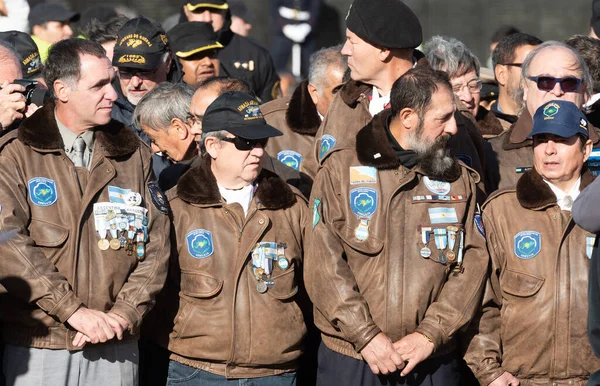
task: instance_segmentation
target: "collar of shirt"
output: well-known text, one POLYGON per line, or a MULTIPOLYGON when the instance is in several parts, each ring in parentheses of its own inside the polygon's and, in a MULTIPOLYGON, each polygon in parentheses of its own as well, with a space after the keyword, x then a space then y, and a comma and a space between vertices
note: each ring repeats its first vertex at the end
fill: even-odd
POLYGON ((244 211, 244 215, 246 215, 255 192, 255 184, 248 185, 240 189, 234 190, 229 189, 225 188, 218 184, 218 187, 221 195, 225 200, 228 204, 237 203, 241 205, 244 211))
MULTIPOLYGON (((68 154, 72 153, 73 144, 75 140, 78 136, 61 122, 55 114, 56 122, 61 136, 63 140, 65 153, 68 154)), ((88 130, 79 136, 81 136, 84 139, 86 146, 87 151, 91 152, 93 148, 94 144, 94 130, 88 130)))
POLYGON ((573 203, 580 193, 580 189, 581 177, 579 177, 576 182, 573 186, 568 193, 564 192, 553 184, 545 180, 544 181, 551 189, 556 196, 557 200, 557 203, 562 210, 570 211, 573 203))
POLYGON ((583 106, 584 109, 588 109, 592 107, 599 99, 600 101, 600 93, 599 93, 592 95, 590 98, 583 106))
MULTIPOLYGON (((384 96, 381 96, 378 89, 374 86, 370 97, 369 98, 369 111, 372 116, 374 116, 385 109, 390 107, 390 96, 391 92, 384 96)), ((413 68, 417 67, 417 59, 413 55, 413 68)))

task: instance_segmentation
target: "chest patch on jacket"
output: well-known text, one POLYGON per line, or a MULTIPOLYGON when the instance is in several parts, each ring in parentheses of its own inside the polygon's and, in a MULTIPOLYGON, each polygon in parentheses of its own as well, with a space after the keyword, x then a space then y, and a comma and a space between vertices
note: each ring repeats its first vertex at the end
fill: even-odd
POLYGON ((321 140, 319 150, 319 160, 322 160, 327 153, 334 147, 337 141, 336 140, 333 136, 326 134, 321 137, 321 140))
POLYGON ((517 257, 521 259, 530 259, 536 256, 541 250, 541 236, 539 232, 531 231, 522 231, 514 236, 514 252, 517 257))
POLYGON ((278 160, 287 166, 292 168, 299 171, 302 160, 302 155, 297 152, 289 150, 285 150, 278 153, 277 158, 278 160))
POLYGON ((450 192, 451 188, 450 183, 448 182, 443 181, 433 180, 428 177, 423 177, 423 181, 428 190, 435 194, 440 195, 446 195, 450 192))
POLYGON ((357 166, 353 167, 350 167, 350 185, 363 184, 373 184, 377 183, 377 170, 375 167, 365 166, 357 166))
POLYGON ((29 191, 31 200, 35 205, 45 207, 50 206, 56 202, 58 197, 56 185, 55 181, 47 178, 41 177, 36 177, 29 180, 28 183, 29 191))
POLYGON ((370 188, 355 188, 350 191, 350 206, 353 213, 359 218, 365 218, 370 219, 376 211, 378 203, 378 194, 377 190, 370 188))
POLYGON ((214 253, 214 247, 213 243, 212 232, 204 229, 197 229, 190 232, 186 235, 186 241, 188 252, 191 256, 197 259, 202 259, 208 257, 214 253))
POLYGON ((162 191, 159 187, 156 182, 149 182, 148 187, 152 202, 157 209, 164 214, 168 214, 169 210, 168 202, 166 197, 162 191))

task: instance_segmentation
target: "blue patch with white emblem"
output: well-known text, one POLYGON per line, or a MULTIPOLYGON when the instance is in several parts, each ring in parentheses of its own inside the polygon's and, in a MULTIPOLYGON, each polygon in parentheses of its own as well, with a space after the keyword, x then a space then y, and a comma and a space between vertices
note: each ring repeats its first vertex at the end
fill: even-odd
POLYGON ((204 229, 197 229, 190 232, 186 235, 186 240, 188 252, 191 256, 197 259, 202 259, 207 257, 213 254, 214 250, 213 240, 212 236, 212 232, 204 229))
POLYGON ((334 147, 337 141, 336 140, 333 136, 326 134, 321 137, 320 145, 319 150, 319 160, 322 160, 327 153, 334 147))
POLYGON ((539 232, 531 231, 522 231, 514 236, 514 251, 515 255, 521 259, 530 259, 536 256, 541 250, 541 236, 539 232))
POLYGON ((28 185, 30 196, 31 201, 36 205, 45 207, 53 205, 57 201, 58 195, 55 181, 47 178, 41 177, 36 177, 28 180, 28 185))
POLYGON ((474 223, 477 230, 481 235, 482 236, 485 238, 485 230, 482 218, 480 214, 478 213, 477 212, 474 216, 474 223))
POLYGON ((362 218, 371 218, 375 212, 377 208, 378 202, 378 194, 377 190, 370 188, 358 188, 350 190, 350 206, 352 211, 357 217, 362 218))
POLYGON ((277 158, 278 160, 287 166, 292 168, 299 171, 302 160, 302 155, 297 152, 289 150, 285 150, 278 153, 277 158))

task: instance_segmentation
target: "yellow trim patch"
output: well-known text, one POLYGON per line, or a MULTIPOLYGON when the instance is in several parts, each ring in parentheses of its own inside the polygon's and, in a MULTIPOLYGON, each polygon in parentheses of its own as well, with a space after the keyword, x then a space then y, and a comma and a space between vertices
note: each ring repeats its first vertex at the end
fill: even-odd
POLYGON ((220 5, 213 4, 209 3, 201 3, 194 5, 190 4, 189 2, 186 6, 189 11, 193 11, 199 8, 212 8, 224 10, 228 9, 229 7, 227 3, 220 5))
POLYGON ((216 44, 202 47, 189 51, 185 52, 179 51, 176 54, 178 57, 185 58, 196 54, 203 51, 213 49, 219 48, 223 48, 223 47, 218 41, 216 44))

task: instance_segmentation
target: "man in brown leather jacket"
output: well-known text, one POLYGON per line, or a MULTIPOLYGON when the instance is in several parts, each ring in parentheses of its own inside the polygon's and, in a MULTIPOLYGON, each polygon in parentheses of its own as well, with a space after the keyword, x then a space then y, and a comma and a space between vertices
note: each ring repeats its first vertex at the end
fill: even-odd
POLYGON ((483 206, 483 216, 492 268, 485 294, 480 318, 472 324, 479 331, 471 342, 465 359, 482 385, 504 386, 553 385, 586 385, 588 377, 600 367, 600 360, 594 356, 587 337, 588 273, 595 236, 575 224, 571 214, 571 206, 581 191, 594 180, 585 165, 592 148, 592 143, 588 136, 590 125, 578 106, 571 102, 556 100, 544 103, 535 113, 531 135, 533 143, 533 168, 522 175, 515 188, 503 190, 491 196, 483 206))
POLYGON ((165 281, 170 250, 168 209, 166 199, 158 189, 151 169, 151 151, 128 128, 110 118, 112 105, 117 96, 111 84, 115 74, 103 48, 99 44, 80 39, 68 39, 52 46, 45 68, 45 79, 55 97, 22 123, 20 127, 2 138, 4 144, 0 157, 0 204, 0 227, 6 239, 0 245, 0 283, 7 291, 2 300, 2 338, 6 343, 4 373, 8 385, 32 385, 42 379, 65 385, 101 385, 110 384, 137 385, 137 338, 140 325, 165 281))
POLYGON ((326 114, 332 99, 341 86, 347 67, 346 58, 340 54, 341 45, 322 49, 314 53, 310 59, 309 74, 307 79, 300 83, 290 98, 280 98, 266 103, 261 106, 261 110, 268 123, 283 132, 282 136, 271 139, 268 143, 266 149, 268 153, 287 165, 305 173, 313 179, 316 174, 317 165, 312 154, 314 148, 315 136, 323 118, 326 114))
POLYGON ((303 254, 303 228, 308 216, 306 202, 300 193, 275 174, 262 168, 262 158, 267 139, 282 133, 266 124, 259 109, 257 100, 244 92, 226 92, 217 98, 207 109, 202 120, 202 147, 200 161, 183 175, 175 188, 167 192, 173 212, 175 240, 180 276, 179 308, 170 337, 169 348, 172 352, 167 385, 226 385, 236 378, 254 385, 290 386, 295 384, 297 363, 302 351, 302 342, 306 329, 297 298, 303 254))
POLYGON ((446 73, 425 68, 414 68, 395 82, 391 90, 391 109, 383 111, 358 133, 356 149, 331 149, 328 161, 318 173, 313 188, 310 207, 313 211, 313 219, 306 232, 305 279, 307 290, 315 306, 315 323, 322 332, 323 343, 319 351, 318 385, 389 385, 404 384, 419 385, 461 385, 459 363, 454 336, 459 329, 467 324, 475 313, 483 288, 488 262, 480 220, 478 216, 475 192, 478 174, 449 155, 446 145, 450 136, 456 133, 454 96, 446 73))
MULTIPOLYGON (((522 65, 522 80, 524 108, 517 121, 507 131, 488 141, 491 147, 490 151, 486 151, 486 190, 488 194, 503 188, 513 188, 521 175, 532 167, 532 140, 528 138, 532 125, 532 116, 541 105, 551 100, 560 100, 571 101, 581 108, 592 92, 592 81, 588 69, 580 55, 572 48, 562 43, 554 41, 549 41, 535 47, 526 58, 522 65)), ((597 144, 600 139, 596 130, 591 127, 589 136, 593 144, 597 144)))

